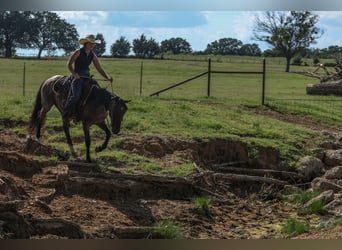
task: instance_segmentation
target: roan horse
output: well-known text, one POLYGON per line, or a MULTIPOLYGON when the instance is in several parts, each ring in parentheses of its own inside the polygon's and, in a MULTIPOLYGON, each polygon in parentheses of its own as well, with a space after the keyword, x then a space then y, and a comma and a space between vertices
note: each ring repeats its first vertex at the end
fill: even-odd
MULTIPOLYGON (((120 131, 122 120, 127 110, 126 101, 104 89, 99 87, 97 81, 91 78, 86 78, 83 82, 84 86, 79 108, 79 114, 77 118, 82 122, 83 130, 85 138, 86 152, 86 158, 87 162, 91 162, 90 151, 90 146, 91 142, 89 130, 92 125, 96 125, 104 131, 106 135, 105 140, 102 145, 95 148, 96 153, 105 149, 111 136, 111 132, 105 122, 108 113, 111 121, 111 129, 113 134, 118 134, 120 131)), ((35 131, 37 140, 40 140, 41 134, 41 130, 44 124, 47 114, 54 104, 60 112, 62 112, 70 91, 71 82, 68 76, 56 75, 49 78, 43 82, 37 94, 33 111, 29 123, 28 132, 32 135, 35 131)), ((76 152, 73 146, 70 134, 70 120, 63 120, 63 129, 72 155, 76 158, 76 152)))

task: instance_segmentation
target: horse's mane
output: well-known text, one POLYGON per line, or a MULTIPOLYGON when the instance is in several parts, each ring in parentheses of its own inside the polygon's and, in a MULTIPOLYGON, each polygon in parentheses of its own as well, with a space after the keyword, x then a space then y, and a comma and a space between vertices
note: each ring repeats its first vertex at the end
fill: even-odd
POLYGON ((88 101, 91 101, 95 103, 99 103, 104 104, 105 107, 108 108, 110 103, 113 98, 117 97, 116 95, 111 93, 105 88, 94 86, 92 90, 92 92, 89 96, 88 101))

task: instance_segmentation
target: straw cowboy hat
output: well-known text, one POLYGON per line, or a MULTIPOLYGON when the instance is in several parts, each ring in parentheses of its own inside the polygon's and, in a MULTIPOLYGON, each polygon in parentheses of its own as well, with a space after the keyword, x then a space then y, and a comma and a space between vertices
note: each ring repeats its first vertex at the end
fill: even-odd
POLYGON ((101 40, 95 40, 95 36, 93 35, 88 35, 84 38, 81 38, 79 41, 79 43, 83 45, 83 44, 87 43, 100 44, 101 42, 101 40))

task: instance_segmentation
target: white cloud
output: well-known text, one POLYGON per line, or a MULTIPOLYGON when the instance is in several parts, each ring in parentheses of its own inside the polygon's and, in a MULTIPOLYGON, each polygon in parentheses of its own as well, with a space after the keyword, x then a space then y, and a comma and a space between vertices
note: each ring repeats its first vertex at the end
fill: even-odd
MULTIPOLYGON (((111 12, 103 11, 59 11, 58 14, 70 23, 75 25, 80 36, 99 33, 103 34, 107 44, 107 55, 111 45, 122 35, 131 42, 143 33, 149 38, 152 37, 158 42, 173 37, 181 37, 187 40, 195 51, 204 50, 208 44, 221 38, 235 38, 240 40, 244 43, 257 43, 262 50, 267 49, 267 44, 251 40, 253 33, 253 23, 254 17, 257 11, 203 11, 191 12, 191 15, 198 19, 189 21, 190 25, 185 25, 181 23, 182 22, 187 22, 186 15, 176 18, 178 14, 185 14, 180 12, 132 11, 111 12), (139 26, 137 20, 145 20, 145 26, 139 26), (124 17, 122 22, 117 15, 124 17), (132 23, 127 22, 132 21, 132 23)), ((321 11, 313 13, 320 15, 320 20, 317 26, 324 29, 325 33, 313 47, 325 48, 331 45, 337 45, 342 46, 342 11, 321 11)))

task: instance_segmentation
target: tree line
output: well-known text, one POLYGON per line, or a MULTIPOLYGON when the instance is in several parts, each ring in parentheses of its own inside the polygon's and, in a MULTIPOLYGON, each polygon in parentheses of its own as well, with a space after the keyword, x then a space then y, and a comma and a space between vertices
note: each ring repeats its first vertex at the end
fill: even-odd
MULTIPOLYGON (((77 30, 73 24, 70 24, 55 13, 47 11, 40 12, 26 11, 5 11, 0 13, 0 53, 6 57, 12 57, 15 53, 17 48, 28 49, 38 49, 37 57, 40 58, 43 51, 48 51, 48 55, 57 50, 63 50, 66 55, 70 53, 79 46, 78 42, 79 36, 77 30)), ((114 57, 127 57, 132 51, 136 57, 143 58, 152 58, 163 53, 182 54, 200 53, 218 55, 243 55, 260 56, 262 53, 257 44, 243 44, 240 40, 232 38, 223 38, 208 44, 204 52, 193 52, 191 46, 187 40, 179 37, 164 40, 159 43, 152 37, 148 39, 143 33, 138 38, 134 39, 131 44, 123 35, 110 46, 110 55, 114 57)), ((95 48, 95 52, 98 56, 102 56, 105 52, 106 42, 102 34, 98 33, 95 38, 102 41, 95 48)))
MULTIPOLYGON (((147 38, 144 33, 130 43, 124 36, 119 37, 110 47, 110 56, 115 57, 126 57, 132 53, 139 58, 153 58, 158 55, 162 55, 166 53, 175 54, 195 54, 228 55, 271 56, 281 56, 286 58, 286 66, 285 71, 289 71, 291 59, 297 56, 310 57, 317 57, 321 58, 334 56, 342 52, 342 48, 338 46, 331 46, 325 49, 310 49, 310 45, 316 43, 317 39, 323 35, 323 31, 316 26, 319 16, 307 11, 267 11, 255 16, 253 32, 253 40, 264 42, 271 46, 271 49, 262 51, 256 43, 248 44, 243 44, 240 40, 233 38, 222 38, 212 42, 202 51, 193 51, 189 42, 185 39, 178 37, 174 37, 164 40, 159 43, 153 38, 147 38)), ((44 50, 51 54, 58 50, 63 50, 66 56, 80 46, 78 42, 79 36, 77 30, 73 24, 70 24, 53 12, 45 11, 40 12, 30 11, 4 11, 0 13, 0 55, 7 57, 11 57, 15 55, 17 48, 32 49, 38 49, 38 59, 44 50)), ((102 34, 98 33, 95 37, 103 43, 97 45, 94 50, 98 56, 103 56, 106 49, 106 42, 102 34)))

